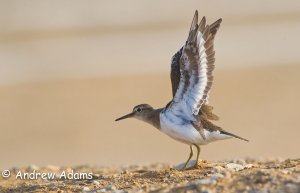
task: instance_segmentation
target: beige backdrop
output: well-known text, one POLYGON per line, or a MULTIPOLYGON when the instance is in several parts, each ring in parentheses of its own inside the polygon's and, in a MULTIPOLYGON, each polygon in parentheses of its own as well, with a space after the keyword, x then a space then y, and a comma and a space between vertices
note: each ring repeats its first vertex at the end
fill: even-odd
POLYGON ((216 160, 243 157, 299 157, 300 135, 299 111, 300 85, 300 57, 299 53, 300 15, 300 1, 260 1, 242 2, 237 0, 223 2, 213 1, 163 1, 0 1, 0 151, 1 157, 0 168, 36 164, 40 166, 51 164, 56 165, 77 165, 81 164, 102 165, 117 165, 158 162, 177 163, 185 161, 188 154, 188 147, 167 137, 150 126, 133 119, 115 123, 114 119, 131 111, 134 105, 147 102, 155 107, 164 106, 171 98, 169 75, 170 58, 185 41, 194 11, 198 9, 200 15, 205 15, 210 23, 222 16, 223 22, 215 42, 216 56, 215 80, 209 101, 221 119, 217 124, 234 133, 250 139, 250 144, 235 139, 213 143, 202 148, 201 159, 216 160))

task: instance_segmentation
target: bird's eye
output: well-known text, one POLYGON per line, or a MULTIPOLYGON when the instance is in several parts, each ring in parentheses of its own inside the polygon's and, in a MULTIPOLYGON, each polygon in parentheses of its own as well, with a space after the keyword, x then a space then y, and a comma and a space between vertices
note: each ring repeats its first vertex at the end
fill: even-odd
POLYGON ((136 110, 137 112, 141 112, 143 110, 141 108, 137 108, 136 110))

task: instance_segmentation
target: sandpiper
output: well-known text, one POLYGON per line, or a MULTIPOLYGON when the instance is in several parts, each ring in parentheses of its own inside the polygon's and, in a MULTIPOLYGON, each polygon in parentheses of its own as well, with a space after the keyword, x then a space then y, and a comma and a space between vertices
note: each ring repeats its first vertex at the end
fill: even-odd
POLYGON ((208 105, 208 95, 212 85, 213 79, 212 73, 214 68, 215 57, 214 44, 214 38, 220 26, 222 19, 216 21, 210 25, 206 24, 206 19, 204 16, 198 24, 198 11, 196 10, 190 29, 188 37, 186 42, 172 58, 171 63, 171 76, 173 99, 163 108, 155 109, 151 106, 147 104, 141 104, 134 107, 132 112, 115 120, 117 121, 132 117, 139 119, 152 125, 172 138, 176 140, 189 145, 190 151, 189 157, 182 169, 185 169, 190 160, 193 155, 192 145, 196 147, 197 151, 196 161, 193 167, 197 167, 200 151, 200 145, 205 145, 211 142, 234 137, 248 142, 248 140, 226 131, 220 127, 212 123, 211 120, 218 120, 218 116, 212 113, 212 107, 208 105))

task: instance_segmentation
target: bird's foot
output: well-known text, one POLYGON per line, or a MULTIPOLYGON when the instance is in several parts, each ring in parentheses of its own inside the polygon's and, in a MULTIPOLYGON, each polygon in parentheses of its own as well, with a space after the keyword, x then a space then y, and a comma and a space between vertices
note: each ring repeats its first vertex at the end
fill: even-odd
POLYGON ((178 171, 182 171, 189 170, 200 169, 204 168, 200 165, 202 164, 196 163, 192 166, 187 167, 187 165, 183 166, 182 168, 178 169, 178 171))
POLYGON ((204 168, 200 163, 199 165, 198 163, 193 166, 194 167, 188 168, 191 169, 203 169, 204 168))
POLYGON ((188 169, 187 166, 187 162, 183 167, 178 169, 179 171, 183 171, 188 169))
POLYGON ((197 162, 195 162, 194 166, 193 166, 190 168, 188 169, 202 169, 206 168, 208 163, 207 160, 201 160, 197 162))
POLYGON ((191 170, 198 169, 203 169, 209 167, 211 167, 209 163, 205 160, 199 160, 197 163, 196 160, 193 160, 187 163, 181 164, 177 166, 175 166, 175 169, 179 171, 191 170))

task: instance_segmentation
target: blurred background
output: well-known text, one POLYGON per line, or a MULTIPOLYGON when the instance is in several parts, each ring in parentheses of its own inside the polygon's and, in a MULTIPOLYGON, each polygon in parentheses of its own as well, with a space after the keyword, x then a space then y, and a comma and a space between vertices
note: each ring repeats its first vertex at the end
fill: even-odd
POLYGON ((185 2, 177 0, 161 1, 104 1, 45 1, 31 0, 27 1, 1 0, 0 5, 0 149, 1 158, 0 168, 35 164, 39 166, 50 165, 112 165, 145 164, 156 162, 164 162, 174 164, 184 162, 189 154, 188 146, 175 141, 161 133, 151 126, 133 119, 114 123, 114 119, 131 111, 136 104, 148 103, 157 108, 165 106, 171 98, 171 87, 169 76, 171 57, 185 42, 195 9, 211 23, 221 17, 223 22, 215 40, 216 59, 215 80, 210 96, 210 104, 214 106, 214 112, 222 118, 215 123, 236 134, 249 139, 250 143, 234 139, 213 143, 202 148, 201 158, 209 161, 249 157, 273 157, 294 158, 300 156, 300 125, 299 121, 300 77, 300 56, 299 52, 300 36, 300 1, 289 0, 285 1, 258 0, 254 1, 191 1, 185 2))

